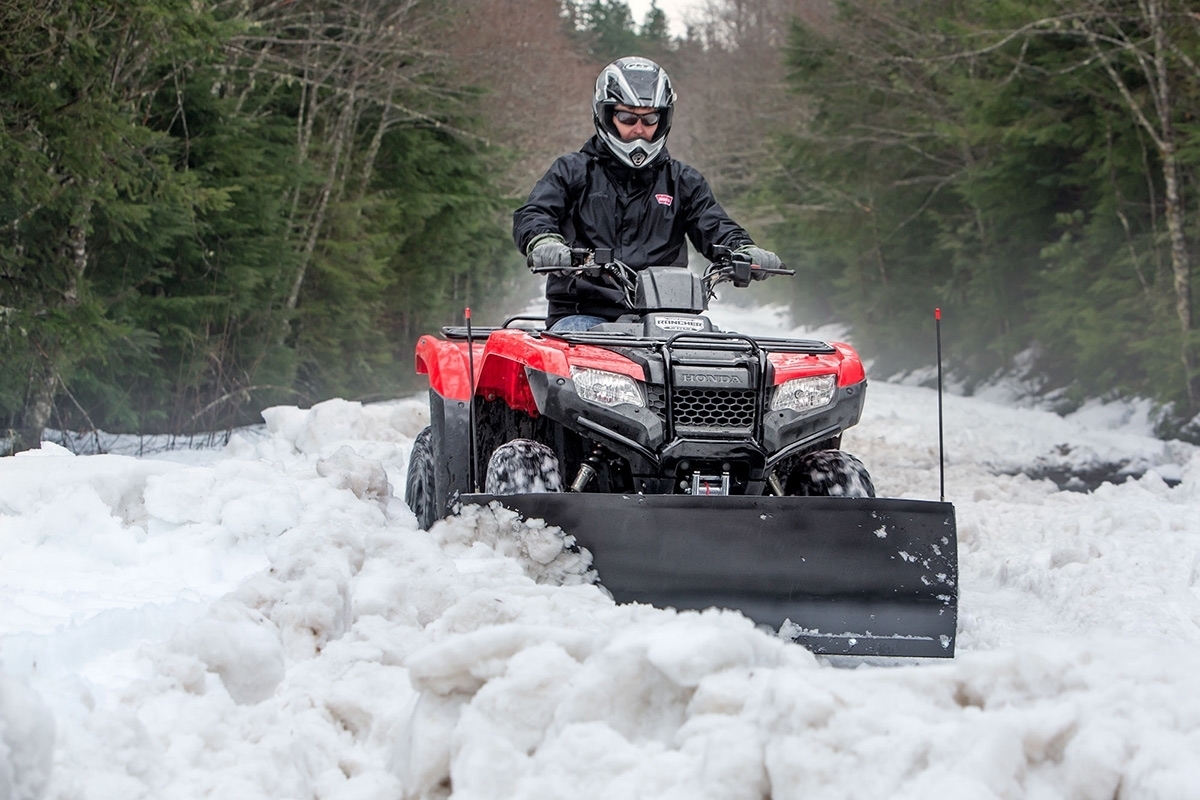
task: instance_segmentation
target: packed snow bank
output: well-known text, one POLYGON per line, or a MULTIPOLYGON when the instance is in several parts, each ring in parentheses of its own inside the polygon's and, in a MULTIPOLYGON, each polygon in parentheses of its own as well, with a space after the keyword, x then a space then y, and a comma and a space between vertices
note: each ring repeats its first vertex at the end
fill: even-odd
POLYGON ((35 691, 24 681, 19 681, 0 675, 0 798, 22 800, 42 797, 51 773, 55 739, 53 715, 35 691))
MULTIPOLYGON (((0 462, 0 780, 10 797, 119 798, 575 798, 1182 797, 1200 781, 1200 456, 1188 447, 1160 442, 1117 424, 1101 427, 970 398, 947 398, 947 494, 959 513, 961 594, 958 657, 952 661, 852 667, 817 658, 730 611, 685 612, 615 604, 594 581, 586 555, 563 549, 567 533, 493 509, 474 509, 423 533, 400 498, 410 440, 428 420, 422 398, 373 406, 334 401, 308 409, 268 409, 266 431, 197 460, 72 455, 54 446, 0 462), (1076 464, 1095 453, 1139 459, 1154 468, 1144 476, 1086 494, 1057 491, 1053 483, 1006 472, 1051 456, 1076 464)), ((882 494, 936 499, 939 488, 935 395, 921 388, 872 383, 863 422, 843 442, 870 466, 882 494)))

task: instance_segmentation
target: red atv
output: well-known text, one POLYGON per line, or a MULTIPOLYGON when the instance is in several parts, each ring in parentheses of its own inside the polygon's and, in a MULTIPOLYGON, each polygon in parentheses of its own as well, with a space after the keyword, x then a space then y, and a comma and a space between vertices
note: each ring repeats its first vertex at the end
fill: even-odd
POLYGON ((949 503, 875 498, 871 478, 860 460, 839 449, 843 431, 859 421, 866 388, 865 372, 856 351, 844 343, 751 336, 717 330, 704 313, 717 285, 748 286, 756 267, 726 251, 701 276, 679 267, 628 268, 605 251, 577 251, 578 269, 605 276, 630 311, 619 319, 576 334, 530 328, 531 318, 512 318, 499 328, 447 327, 442 338, 423 336, 416 347, 417 371, 430 380, 431 424, 416 437, 409 466, 405 498, 425 529, 463 503, 499 502, 523 514, 558 526, 591 552, 600 580, 616 599, 677 608, 734 607, 821 653, 944 657, 953 655, 957 599, 956 529, 949 503))

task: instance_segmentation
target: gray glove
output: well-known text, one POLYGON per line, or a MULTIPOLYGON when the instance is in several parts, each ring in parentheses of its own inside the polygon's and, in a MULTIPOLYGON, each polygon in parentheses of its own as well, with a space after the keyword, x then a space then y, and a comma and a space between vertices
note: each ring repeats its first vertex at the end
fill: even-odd
POLYGON ((562 236, 552 233, 547 233, 534 238, 530 243, 527 255, 528 264, 530 268, 540 268, 559 267, 566 268, 571 266, 571 251, 562 236))
POLYGON ((764 280, 771 274, 762 270, 776 270, 782 267, 782 260, 774 253, 753 245, 744 245, 738 248, 735 252, 749 257, 752 264, 759 268, 751 270, 751 276, 757 280, 764 280))

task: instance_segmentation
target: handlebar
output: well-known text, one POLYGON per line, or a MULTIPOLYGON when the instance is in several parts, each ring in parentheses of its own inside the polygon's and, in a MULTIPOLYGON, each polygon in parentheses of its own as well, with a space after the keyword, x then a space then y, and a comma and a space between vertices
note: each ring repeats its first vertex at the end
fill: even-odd
MULTIPOLYGON (((631 289, 636 282, 636 270, 621 262, 612 258, 612 250, 608 248, 571 248, 572 263, 570 267, 530 267, 533 274, 567 273, 576 272, 593 276, 610 275, 620 288, 631 289)), ((776 275, 795 276, 795 271, 786 267, 771 269, 754 266, 748 257, 734 252, 732 248, 717 246, 712 260, 703 276, 706 289, 711 294, 718 284, 729 282, 740 288, 746 286, 758 275, 776 275)))

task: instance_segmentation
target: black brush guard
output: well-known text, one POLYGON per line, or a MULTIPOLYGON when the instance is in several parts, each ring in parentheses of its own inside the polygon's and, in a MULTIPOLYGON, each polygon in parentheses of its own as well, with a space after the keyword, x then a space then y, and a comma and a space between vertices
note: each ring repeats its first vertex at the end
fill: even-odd
POLYGON ((590 552, 601 582, 617 602, 638 602, 682 610, 715 607, 737 609, 758 623, 777 629, 790 619, 787 631, 799 643, 818 654, 907 657, 953 657, 957 614, 957 548, 954 509, 950 503, 900 499, 749 496, 634 495, 560 493, 501 496, 474 494, 461 496, 461 503, 486 505, 494 500, 528 518, 539 518, 558 527, 590 552))

